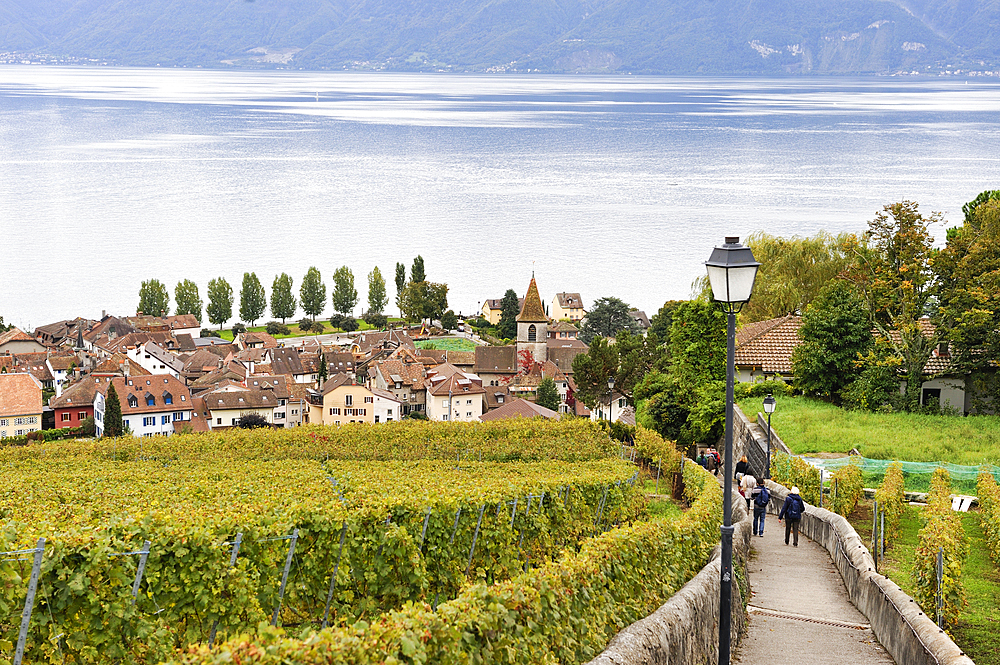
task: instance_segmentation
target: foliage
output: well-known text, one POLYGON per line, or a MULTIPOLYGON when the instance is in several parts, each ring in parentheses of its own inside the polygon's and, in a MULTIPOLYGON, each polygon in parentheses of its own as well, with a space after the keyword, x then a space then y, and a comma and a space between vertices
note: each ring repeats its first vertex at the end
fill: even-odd
POLYGON ((202 338, 213 337, 217 338, 221 338, 220 332, 206 328, 202 328, 199 335, 202 338))
POLYGON ((923 373, 928 360, 943 335, 941 327, 930 331, 919 321, 926 313, 934 292, 935 280, 931 265, 933 239, 928 230, 928 225, 940 222, 941 215, 936 212, 925 218, 919 211, 916 202, 904 201, 884 206, 870 223, 862 239, 848 243, 854 260, 848 275, 859 290, 880 337, 889 343, 898 357, 902 359, 902 366, 906 379, 906 396, 902 407, 909 411, 919 407, 923 373))
POLYGON ((282 273, 275 277, 272 286, 272 293, 270 301, 271 315, 281 319, 283 324, 289 318, 293 317, 297 308, 298 304, 292 291, 293 287, 293 280, 287 273, 282 273))
POLYGON ((142 282, 139 293, 140 300, 137 311, 154 317, 169 314, 169 293, 166 286, 157 279, 150 279, 142 282))
POLYGON ((501 302, 501 315, 497 327, 497 332, 498 336, 504 339, 515 339, 517 336, 517 323, 516 319, 520 312, 519 300, 516 291, 512 289, 507 289, 501 302))
POLYGON ((264 416, 260 415, 259 413, 252 412, 250 413, 246 413, 240 416, 236 423, 236 427, 243 429, 253 429, 269 427, 269 424, 264 416))
POLYGON ((426 278, 424 264, 424 259, 419 255, 414 258, 410 274, 410 282, 421 282, 426 281, 426 278))
POLYGON ((797 457, 788 455, 782 452, 772 452, 771 463, 771 476, 772 480, 789 488, 796 485, 800 490, 800 497, 809 504, 819 505, 820 477, 820 470, 797 457))
POLYGON ((403 292, 407 282, 405 264, 397 262, 395 270, 396 301, 397 308, 399 308, 401 318, 402 316, 402 312, 403 292))
POLYGON ((298 327, 300 331, 309 331, 312 327, 313 321, 307 318, 299 320, 298 327))
POLYGON ((1000 566, 1000 487, 991 473, 981 471, 977 481, 977 493, 980 505, 982 526, 985 540, 989 549, 991 558, 997 566, 1000 566))
POLYGON ((231 287, 225 278, 219 277, 209 281, 208 286, 208 296, 209 300, 206 310, 209 322, 213 324, 219 325, 220 329, 225 322, 232 318, 233 292, 231 287))
POLYGON ((943 586, 943 617, 946 625, 955 626, 967 603, 962 577, 962 568, 968 553, 968 542, 959 515, 951 509, 951 490, 949 474, 942 467, 933 473, 927 507, 924 511, 925 525, 918 534, 919 542, 915 553, 914 566, 914 578, 916 589, 915 599, 929 617, 936 617, 937 557, 939 550, 943 550, 944 565, 943 586))
POLYGON ((443 329, 447 331, 454 330, 458 324, 458 318, 453 310, 447 310, 441 317, 441 324, 443 329))
POLYGON ((573 360, 573 375, 577 388, 575 393, 577 398, 592 409, 597 407, 601 403, 606 404, 610 396, 608 385, 609 379, 617 374, 618 364, 618 353, 614 346, 602 337, 597 337, 591 343, 587 353, 577 355, 573 360))
POLYGON ((14 327, 13 324, 9 325, 5 325, 2 316, 0 316, 0 333, 6 332, 14 327))
POLYGON ((109 383, 108 391, 105 397, 105 409, 103 419, 104 427, 103 429, 105 437, 113 438, 121 436, 124 432, 120 401, 113 383, 109 383))
POLYGON ((404 289, 402 300, 402 311, 405 318, 415 321, 425 319, 434 320, 440 318, 447 308, 447 300, 448 286, 444 284, 433 283, 424 281, 415 282, 411 281, 404 289))
POLYGON ((176 286, 174 295, 176 304, 176 315, 190 314, 195 316, 200 324, 202 321, 202 316, 203 302, 200 296, 197 285, 191 280, 185 279, 178 282, 176 286))
POLYGON ((903 362, 884 339, 877 339, 874 348, 858 360, 857 364, 861 371, 857 379, 845 388, 841 395, 845 406, 852 409, 881 412, 885 413, 902 410, 902 401, 898 371, 903 362))
POLYGON ((646 333, 656 335, 659 340, 668 340, 673 319, 673 313, 686 301, 671 300, 664 303, 660 308, 657 313, 650 318, 650 328, 646 333))
POLYGON ((322 313, 325 306, 326 296, 326 287, 322 280, 320 271, 315 267, 310 267, 307 271, 300 286, 299 301, 304 313, 311 316, 313 320, 322 313))
POLYGON ((606 297, 597 299, 588 313, 580 329, 579 338, 588 345, 598 336, 607 338, 614 337, 622 330, 636 335, 641 332, 637 324, 630 314, 632 307, 616 297, 606 297))
POLYGON ((876 491, 875 499, 878 503, 879 511, 886 515, 886 536, 887 546, 895 541, 900 535, 900 521, 906 508, 904 478, 901 465, 896 461, 887 468, 883 481, 876 491))
POLYGON ((255 325, 257 320, 262 317, 267 305, 267 301, 264 289, 255 273, 244 273, 240 296, 240 319, 255 325))
POLYGON ((266 324, 265 330, 268 334, 273 336, 277 336, 281 335, 286 336, 291 335, 291 331, 289 327, 283 323, 275 321, 271 321, 266 324))
POLYGON ((805 310, 799 334, 802 341, 794 350, 792 357, 796 387, 806 394, 837 402, 841 400, 841 393, 861 373, 856 361, 868 352, 874 343, 870 328, 870 322, 861 300, 855 295, 847 282, 835 279, 822 289, 805 310))
POLYGON ((376 265, 368 276, 368 313, 382 314, 388 303, 388 297, 386 291, 386 283, 378 267, 376 265))
POLYGON ((333 276, 334 287, 332 294, 332 304, 335 311, 344 315, 350 314, 358 302, 359 298, 358 293, 355 287, 353 272, 346 265, 336 269, 333 276))
POLYGON ((355 318, 350 316, 345 316, 341 322, 340 328, 346 332, 352 332, 358 330, 358 323, 355 318))
MULTIPOLYGON (((775 397, 787 396, 792 395, 793 391, 791 386, 780 378, 760 381, 750 382, 738 382, 734 384, 734 399, 741 400, 752 398, 762 398, 769 394, 775 397)), ((752 413, 746 415, 752 415, 763 409, 762 401, 752 413)))
POLYGON ((245 325, 241 322, 237 322, 232 326, 231 331, 235 339, 235 336, 246 333, 247 329, 245 325))
POLYGON ((834 512, 846 517, 853 513, 859 501, 864 498, 864 489, 862 469, 859 465, 860 460, 852 456, 851 463, 836 470, 830 483, 830 487, 835 489, 832 494, 829 508, 834 512))
POLYGON ((310 330, 313 333, 317 335, 322 334, 326 331, 325 330, 324 324, 320 321, 313 321, 310 330))
POLYGON ((555 411, 559 411, 560 397, 554 381, 551 377, 546 377, 539 383, 536 394, 536 403, 540 406, 555 411))
POLYGON ((369 311, 364 315, 363 319, 371 328, 378 329, 383 329, 387 327, 388 323, 388 317, 384 314, 376 313, 369 311))

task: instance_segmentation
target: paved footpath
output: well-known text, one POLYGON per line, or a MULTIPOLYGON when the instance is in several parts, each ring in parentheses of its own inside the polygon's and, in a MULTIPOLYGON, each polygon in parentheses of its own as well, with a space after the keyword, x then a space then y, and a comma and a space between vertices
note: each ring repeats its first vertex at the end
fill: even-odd
POLYGON ((817 665, 824 664, 873 665, 892 664, 893 660, 879 643, 868 625, 868 620, 850 601, 841 577, 827 551, 801 534, 798 547, 784 544, 784 524, 779 525, 775 515, 769 514, 766 519, 764 538, 753 536, 751 558, 748 566, 752 590, 748 631, 732 661, 745 665, 817 665))

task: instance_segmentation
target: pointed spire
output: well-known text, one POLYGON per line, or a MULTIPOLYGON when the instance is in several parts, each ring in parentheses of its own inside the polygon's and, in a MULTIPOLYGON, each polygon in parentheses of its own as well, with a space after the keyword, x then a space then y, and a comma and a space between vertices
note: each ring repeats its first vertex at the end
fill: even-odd
POLYGON ((516 319, 519 322, 533 322, 548 323, 548 318, 545 313, 535 280, 533 275, 520 312, 516 319))

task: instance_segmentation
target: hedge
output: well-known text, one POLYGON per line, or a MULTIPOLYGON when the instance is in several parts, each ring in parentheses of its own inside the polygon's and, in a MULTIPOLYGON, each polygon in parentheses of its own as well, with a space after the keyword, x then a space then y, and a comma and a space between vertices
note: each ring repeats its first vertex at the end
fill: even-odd
POLYGON ((944 468, 937 468, 932 475, 927 507, 924 511, 925 525, 918 533, 918 543, 915 553, 914 575, 916 586, 916 599, 929 617, 936 617, 937 557, 939 550, 943 550, 944 567, 943 582, 943 617, 946 625, 954 627, 967 605, 967 601, 962 577, 964 562, 968 554, 968 542, 959 515, 952 510, 950 476, 944 468))
POLYGON ((904 476, 900 462, 894 462, 887 467, 886 472, 880 487, 876 490, 875 499, 878 503, 879 512, 886 515, 886 547, 900 535, 900 522, 906 507, 904 484, 904 476))

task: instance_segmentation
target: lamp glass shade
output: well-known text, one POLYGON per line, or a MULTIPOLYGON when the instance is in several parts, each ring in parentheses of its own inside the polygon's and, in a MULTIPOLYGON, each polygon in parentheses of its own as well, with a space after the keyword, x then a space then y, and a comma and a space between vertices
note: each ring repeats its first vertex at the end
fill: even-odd
POLYGON ((764 412, 770 414, 774 412, 776 405, 776 401, 773 396, 770 392, 763 400, 763 404, 764 412))
POLYGON ((614 377, 610 377, 612 378, 609 378, 608 383, 609 390, 613 390, 614 388, 615 382, 614 377))
POLYGON ((759 263, 755 260, 749 247, 742 246, 737 237, 727 237, 725 244, 714 249, 709 260, 705 262, 714 300, 727 303, 747 303, 751 296, 759 263))

